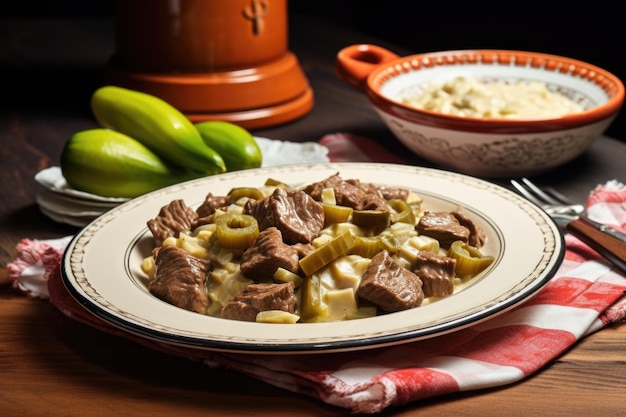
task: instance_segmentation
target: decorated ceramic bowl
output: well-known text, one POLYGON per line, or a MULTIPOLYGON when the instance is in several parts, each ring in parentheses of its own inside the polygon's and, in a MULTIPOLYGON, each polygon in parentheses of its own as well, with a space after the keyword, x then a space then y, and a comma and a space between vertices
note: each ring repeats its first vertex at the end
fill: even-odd
POLYGON ((548 171, 578 157, 606 130, 621 109, 624 99, 624 85, 615 75, 591 64, 569 58, 541 53, 503 50, 463 50, 427 53, 401 57, 378 45, 350 45, 337 54, 336 69, 338 76, 348 84, 365 92, 382 119, 398 139, 416 154, 445 168, 475 176, 496 178, 535 175, 548 171), (527 111, 530 105, 538 105, 539 110, 527 111))

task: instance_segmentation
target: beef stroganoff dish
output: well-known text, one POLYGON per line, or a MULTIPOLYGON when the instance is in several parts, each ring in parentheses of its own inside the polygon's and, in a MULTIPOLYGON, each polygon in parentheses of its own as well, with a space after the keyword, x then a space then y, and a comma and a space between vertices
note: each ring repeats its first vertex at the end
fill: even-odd
POLYGON ((148 276, 148 290, 157 298, 186 310, 219 318, 263 323, 303 323, 341 321, 376 316, 420 307, 450 295, 485 271, 495 258, 481 252, 486 235, 460 207, 451 212, 431 211, 423 206, 421 197, 409 189, 364 183, 356 179, 343 179, 339 172, 317 182, 296 188, 276 179, 267 179, 263 185, 233 188, 225 195, 208 194, 195 210, 181 200, 174 200, 162 208, 147 224, 154 241, 152 253, 142 261, 141 269, 148 276))
POLYGON ((434 82, 426 85, 421 93, 402 98, 404 103, 416 108, 457 116, 466 117, 511 119, 536 119, 555 118, 582 112, 584 108, 579 104, 559 92, 551 91, 546 83, 534 80, 507 82, 500 80, 487 81, 476 78, 457 77, 445 83, 434 82))

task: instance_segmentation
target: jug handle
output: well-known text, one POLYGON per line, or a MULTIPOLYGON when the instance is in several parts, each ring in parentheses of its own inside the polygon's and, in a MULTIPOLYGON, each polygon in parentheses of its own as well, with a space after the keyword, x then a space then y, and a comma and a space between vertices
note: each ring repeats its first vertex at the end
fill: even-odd
POLYGON ((380 46, 368 44, 355 44, 341 49, 337 55, 335 65, 335 71, 338 77, 344 82, 362 91, 366 91, 367 87, 367 80, 369 75, 382 64, 398 59, 400 56, 380 46))

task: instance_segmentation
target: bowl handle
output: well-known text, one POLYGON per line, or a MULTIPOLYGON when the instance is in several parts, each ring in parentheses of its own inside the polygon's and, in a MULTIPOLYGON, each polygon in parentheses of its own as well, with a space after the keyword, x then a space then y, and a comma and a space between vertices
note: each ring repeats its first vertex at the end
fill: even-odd
POLYGON ((367 88, 367 77, 380 65, 394 60, 400 58, 397 54, 379 46, 368 44, 356 44, 341 49, 337 55, 335 65, 335 71, 338 77, 345 83, 365 92, 367 88))

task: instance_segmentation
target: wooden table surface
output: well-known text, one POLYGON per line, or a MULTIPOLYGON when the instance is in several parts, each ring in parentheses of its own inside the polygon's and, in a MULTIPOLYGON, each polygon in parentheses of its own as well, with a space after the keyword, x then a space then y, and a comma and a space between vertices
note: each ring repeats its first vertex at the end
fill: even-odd
MULTIPOLYGON (((0 346, 0 416, 231 416, 345 416, 349 411, 279 389, 237 373, 199 366, 182 359, 166 356, 66 319, 49 302, 26 298, 8 286, 5 265, 15 258, 15 246, 22 237, 42 239, 59 237, 78 232, 76 228, 51 221, 39 211, 34 199, 38 187, 33 177, 40 169, 58 164, 62 145, 74 131, 96 126, 88 106, 89 96, 99 84, 104 66, 114 49, 113 22, 105 18, 83 19, 0 20, 0 72, 5 90, 0 95, 0 346)), ((626 325, 614 325, 588 337, 538 373, 511 386, 446 396, 387 410, 382 415, 397 416, 453 415, 472 416, 611 416, 624 415, 626 378, 626 325)), ((290 49, 296 53, 315 93, 315 107, 307 116, 288 124, 253 132, 260 136, 296 141, 318 140, 326 133, 351 132, 380 140, 393 152, 407 156, 404 148, 394 139, 360 93, 340 83, 333 73, 334 55, 344 45, 377 40, 333 26, 320 28, 320 23, 300 16, 291 16, 290 49)), ((567 195, 582 200, 595 185, 611 179, 626 180, 626 142, 602 136, 584 156, 562 168, 535 179, 540 183, 557 186, 567 195)), ((429 165, 415 156, 408 162, 429 165)))

